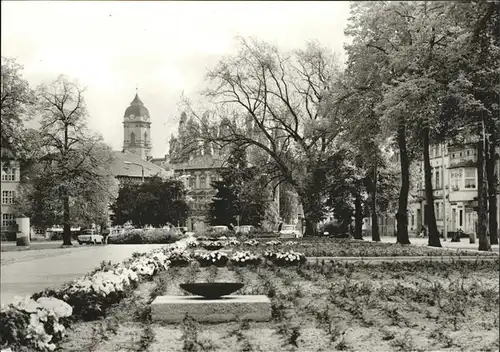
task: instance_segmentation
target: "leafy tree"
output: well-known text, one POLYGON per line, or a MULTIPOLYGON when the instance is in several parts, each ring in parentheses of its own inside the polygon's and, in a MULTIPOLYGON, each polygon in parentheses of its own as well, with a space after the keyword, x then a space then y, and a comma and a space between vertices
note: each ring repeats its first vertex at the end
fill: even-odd
MULTIPOLYGON (((354 129, 361 132, 370 131, 366 143, 361 150, 371 161, 366 166, 372 169, 376 169, 379 161, 377 147, 378 143, 374 142, 379 131, 384 136, 390 136, 392 132, 396 130, 395 137, 396 145, 399 150, 401 170, 401 186, 399 194, 397 217, 397 242, 404 244, 410 244, 407 227, 407 216, 409 185, 410 152, 408 148, 408 128, 406 118, 408 113, 392 109, 391 111, 381 110, 380 105, 383 100, 384 90, 395 85, 394 79, 407 69, 391 62, 397 50, 404 50, 404 46, 411 42, 411 34, 408 30, 405 16, 407 3, 394 3, 378 1, 374 2, 354 3, 351 8, 351 21, 344 33, 352 38, 352 43, 346 47, 348 55, 347 70, 347 86, 359 107, 357 111, 360 117, 354 129)), ((372 193, 373 220, 376 220, 376 193, 377 187, 371 187, 372 193)), ((378 174, 372 170, 371 174, 378 174)))
POLYGON ((28 82, 22 78, 22 72, 23 67, 17 63, 15 59, 1 56, 1 127, 0 131, 2 154, 2 161, 8 161, 14 158, 19 159, 23 150, 23 140, 22 136, 23 124, 23 119, 29 118, 29 109, 34 104, 35 98, 33 92, 30 88, 28 82))
POLYGON ((246 150, 238 145, 234 145, 228 157, 227 167, 219 171, 222 180, 213 182, 212 186, 218 191, 210 205, 209 212, 212 225, 228 225, 237 223, 236 217, 240 215, 240 224, 244 224, 257 226, 261 226, 266 217, 266 211, 269 206, 269 193, 266 186, 265 179, 256 167, 252 167, 248 166, 246 150))
MULTIPOLYGON (((91 152, 81 164, 86 167, 93 169, 94 178, 90 181, 82 175, 75 176, 70 184, 71 192, 69 202, 70 224, 84 227, 92 224, 101 224, 107 222, 109 206, 117 196, 118 186, 116 179, 110 173, 109 167, 113 157, 111 150, 107 145, 100 143, 93 147, 91 152)), ((63 223, 64 219, 64 201, 59 177, 64 171, 59 170, 57 162, 47 161, 42 156, 42 159, 33 161, 24 169, 18 197, 16 197, 16 207, 18 212, 23 213, 30 217, 32 225, 39 228, 46 228, 63 223)))
MULTIPOLYGON (((209 114, 212 118, 205 124, 201 123, 198 138, 224 145, 237 144, 254 147, 269 157, 266 172, 269 176, 269 182, 286 183, 292 186, 298 194, 304 209, 306 221, 305 236, 317 234, 317 224, 324 216, 326 209, 325 205, 326 189, 321 181, 325 179, 325 173, 334 173, 334 169, 327 169, 331 164, 328 159, 335 155, 341 148, 338 142, 342 121, 338 120, 334 111, 325 108, 324 101, 333 77, 339 72, 334 56, 316 43, 309 43, 305 50, 297 50, 291 53, 280 52, 275 46, 260 41, 240 39, 240 51, 235 55, 222 59, 217 66, 208 72, 209 87, 204 95, 216 109, 209 114), (252 126, 252 134, 248 133, 249 121, 252 126)), ((192 106, 188 104, 193 115, 198 116, 192 106)))
MULTIPOLYGON (((53 190, 53 205, 47 207, 57 209, 62 214, 63 234, 63 245, 71 245, 71 235, 70 230, 72 222, 71 209, 79 213, 82 219, 93 219, 97 212, 102 216, 107 210, 107 204, 111 202, 114 196, 112 187, 113 181, 109 168, 113 157, 109 148, 101 143, 101 138, 91 133, 86 126, 87 112, 83 95, 83 89, 63 76, 59 76, 57 80, 48 85, 42 84, 36 89, 36 111, 40 116, 40 126, 37 140, 40 147, 35 157, 42 165, 43 173, 35 183, 34 190, 39 191, 53 190), (79 203, 79 199, 88 204, 79 203)), ((46 209, 46 205, 41 208, 46 209)))
POLYGON ((146 179, 142 184, 126 183, 121 186, 116 200, 111 207, 114 213, 114 218, 113 223, 116 225, 122 225, 129 221, 138 226, 153 225, 151 226, 160 227, 169 224, 184 224, 189 214, 189 208, 186 201, 186 192, 183 181, 171 179, 163 179, 159 177, 153 177, 146 179))
POLYGON ((447 67, 452 77, 449 87, 449 94, 447 98, 454 103, 453 108, 459 118, 455 119, 456 133, 476 136, 478 152, 478 226, 479 250, 491 250, 491 243, 497 243, 498 239, 496 235, 498 226, 495 215, 497 211, 496 196, 499 176, 495 174, 493 165, 498 157, 497 151, 500 126, 498 117, 499 113, 500 88, 498 84, 498 68, 500 64, 500 41, 498 34, 500 27, 500 6, 497 1, 491 2, 472 2, 465 4, 448 4, 448 16, 454 20, 455 27, 458 34, 450 46, 450 52, 455 53, 449 60, 447 67), (490 215, 488 225, 488 211, 490 215))

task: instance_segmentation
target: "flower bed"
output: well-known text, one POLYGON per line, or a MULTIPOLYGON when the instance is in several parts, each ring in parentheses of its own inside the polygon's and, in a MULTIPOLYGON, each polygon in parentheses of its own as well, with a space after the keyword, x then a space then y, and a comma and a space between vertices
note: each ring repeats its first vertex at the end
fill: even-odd
POLYGON ((245 240, 244 245, 249 246, 257 246, 261 243, 260 242, 254 239, 251 239, 246 241, 245 240))
POLYGON ((218 250, 224 247, 226 245, 222 242, 217 240, 218 241, 207 242, 203 243, 203 248, 207 249, 208 250, 218 250))
POLYGON ((145 254, 135 254, 128 260, 120 264, 102 263, 101 267, 86 275, 57 289, 48 289, 33 295, 32 298, 11 304, 2 309, 0 316, 0 325, 2 329, 0 340, 1 346, 10 346, 14 347, 25 346, 42 351, 52 351, 57 347, 56 343, 60 341, 64 333, 64 326, 72 322, 80 320, 93 320, 105 316, 108 309, 128 295, 137 285, 141 280, 150 280, 158 273, 168 268, 170 256, 187 246, 187 241, 183 241, 166 248, 155 249, 145 254))
POLYGON ((226 265, 229 259, 226 253, 217 251, 212 251, 214 252, 206 253, 196 253, 195 255, 195 259, 199 262, 200 266, 204 267, 208 267, 209 266, 214 265, 218 267, 222 267, 226 265))
POLYGON ((264 257, 273 263, 278 266, 291 266, 301 264, 306 262, 306 256, 302 253, 292 251, 282 252, 277 252, 267 251, 264 253, 264 257))
MULTIPOLYGON (((329 262, 307 263, 298 267, 278 267, 264 264, 258 267, 196 268, 192 267, 163 271, 156 277, 159 282, 174 283, 166 285, 162 295, 181 295, 178 282, 203 282, 210 278, 215 282, 241 282, 245 285, 235 295, 248 294, 266 295, 270 298, 273 318, 267 322, 230 322, 222 324, 204 324, 188 319, 179 324, 164 324, 134 319, 133 315, 120 316, 120 332, 116 334, 110 332, 97 338, 94 351, 120 351, 124 348, 137 351, 355 351, 397 352, 402 351, 498 351, 499 313, 498 309, 499 269, 498 262, 477 260, 472 262, 461 261, 452 266, 442 262, 391 263, 380 265, 329 262), (148 347, 138 346, 138 341, 147 340, 148 347)), ((63 350, 84 351, 88 340, 93 336, 92 323, 86 322, 70 333, 80 344, 64 344, 63 350)), ((111 322, 116 316, 108 316, 111 322)))
POLYGON ((234 242, 228 241, 227 244, 236 247, 254 247, 253 251, 262 253, 270 247, 277 251, 287 251, 292 249, 302 253, 307 257, 383 257, 406 256, 497 256, 498 254, 494 252, 480 252, 468 250, 456 249, 448 249, 428 247, 412 245, 403 245, 394 243, 363 241, 347 239, 311 238, 303 238, 298 240, 286 241, 280 241, 276 240, 266 241, 260 241, 253 239, 242 242, 234 242))
POLYGON ((176 248, 168 253, 167 257, 169 261, 169 266, 174 267, 179 267, 188 266, 192 260, 191 253, 186 251, 185 250, 176 248))
POLYGON ((261 258, 254 254, 247 251, 237 251, 231 256, 230 260, 232 264, 238 266, 257 265, 261 262, 261 258))
POLYGON ((25 346, 42 351, 52 351, 56 349, 56 344, 63 338, 65 330, 65 325, 68 325, 68 319, 72 314, 73 309, 70 305, 61 300, 51 297, 41 297, 36 300, 27 298, 17 301, 1 311, 0 316, 2 335, 1 339, 2 345, 13 346, 25 346))

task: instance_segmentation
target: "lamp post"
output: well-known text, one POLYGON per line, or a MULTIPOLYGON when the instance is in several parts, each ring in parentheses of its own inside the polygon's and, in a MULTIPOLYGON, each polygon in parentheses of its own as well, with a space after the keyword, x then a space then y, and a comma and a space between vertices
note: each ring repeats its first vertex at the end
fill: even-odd
POLYGON ((142 183, 144 183, 144 166, 138 163, 128 161, 124 161, 124 164, 129 164, 136 165, 141 167, 142 183))

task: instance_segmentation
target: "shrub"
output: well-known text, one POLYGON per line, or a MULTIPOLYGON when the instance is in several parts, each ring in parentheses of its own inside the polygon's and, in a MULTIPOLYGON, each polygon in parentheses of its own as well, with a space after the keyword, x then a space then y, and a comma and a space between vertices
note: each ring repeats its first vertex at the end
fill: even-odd
POLYGON ((1 236, 0 239, 2 241, 16 241, 16 232, 2 232, 0 236, 1 236))
POLYGON ((321 230, 321 233, 326 232, 331 236, 337 238, 348 238, 349 236, 349 231, 346 227, 334 222, 328 222, 323 225, 323 226, 321 230))
POLYGON ((168 244, 173 243, 179 240, 183 235, 168 229, 154 229, 150 230, 138 229, 133 229, 125 232, 124 234, 115 236, 111 236, 107 239, 109 244, 168 244))

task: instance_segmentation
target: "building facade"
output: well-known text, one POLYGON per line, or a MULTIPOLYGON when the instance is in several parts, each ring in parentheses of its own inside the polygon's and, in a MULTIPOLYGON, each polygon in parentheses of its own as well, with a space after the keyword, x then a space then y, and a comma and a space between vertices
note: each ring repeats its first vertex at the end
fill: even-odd
POLYGON ((2 239, 15 239, 15 235, 17 230, 15 220, 17 215, 14 209, 14 201, 20 182, 20 170, 19 163, 13 161, 8 166, 2 163, 1 174, 1 235, 2 239))
POLYGON ((209 206, 216 191, 211 185, 212 182, 219 179, 218 172, 223 164, 223 159, 221 151, 210 144, 202 146, 193 146, 189 144, 191 140, 190 136, 191 126, 197 123, 191 118, 189 119, 184 111, 181 115, 177 132, 177 136, 172 135, 169 142, 169 154, 162 158, 152 159, 155 164, 172 170, 174 177, 183 180, 188 196, 188 204, 190 208, 190 215, 185 225, 191 231, 203 231, 208 225, 207 217, 209 206))
POLYGON ((139 156, 141 159, 148 160, 151 158, 151 135, 150 131, 151 123, 148 109, 144 105, 137 93, 130 105, 125 111, 123 118, 124 138, 123 150, 139 156))
MULTIPOLYGON (((447 233, 461 230, 469 234, 475 233, 478 219, 477 212, 478 183, 477 166, 477 143, 466 143, 459 145, 435 145, 430 147, 430 161, 432 169, 433 204, 438 230, 443 233, 446 228, 447 233)), ((414 200, 409 205, 409 212, 408 227, 409 232, 418 233, 423 226, 427 226, 427 219, 426 210, 429 205, 426 199, 423 166, 423 161, 419 161, 420 180, 411 192, 414 200)), ((498 176, 500 169, 498 158, 495 166, 498 176)), ((500 204, 500 195, 496 195, 497 209, 500 204)), ((498 212, 497 219, 500 223, 500 212, 498 212)))

